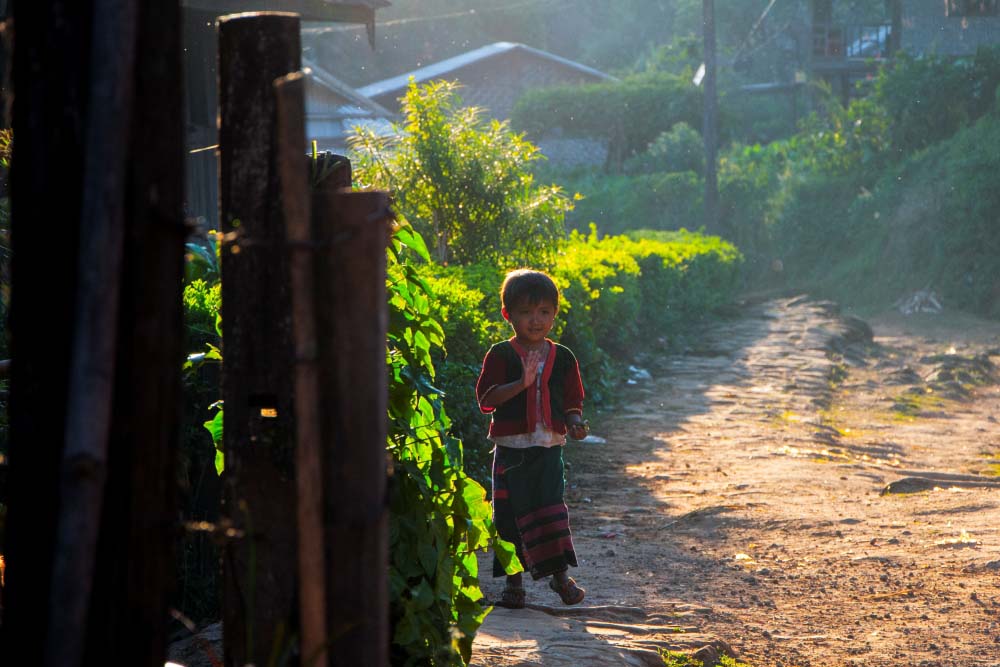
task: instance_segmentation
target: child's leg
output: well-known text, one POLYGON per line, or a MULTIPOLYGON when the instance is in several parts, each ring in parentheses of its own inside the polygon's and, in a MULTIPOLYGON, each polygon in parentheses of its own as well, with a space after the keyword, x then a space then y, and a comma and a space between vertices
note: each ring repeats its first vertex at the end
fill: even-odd
MULTIPOLYGON (((516 554, 520 562, 524 562, 522 542, 509 496, 509 492, 505 475, 507 467, 513 463, 517 465, 520 452, 511 452, 501 447, 497 447, 494 454, 494 460, 492 474, 492 492, 493 520, 499 536, 514 545, 516 554)), ((494 553, 493 564, 493 577, 505 576, 505 570, 498 557, 494 553)), ((521 575, 517 575, 519 583, 521 575)))

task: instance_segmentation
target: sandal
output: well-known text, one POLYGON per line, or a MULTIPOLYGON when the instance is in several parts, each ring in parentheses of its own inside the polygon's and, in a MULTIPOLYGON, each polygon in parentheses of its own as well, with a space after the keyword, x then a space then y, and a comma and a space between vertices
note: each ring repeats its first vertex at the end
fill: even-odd
POLYGON ((572 577, 567 577, 566 581, 562 584, 558 583, 555 577, 552 577, 549 582, 549 587, 559 595, 563 603, 567 605, 572 605, 580 603, 585 598, 585 590, 578 586, 572 577))
POLYGON ((525 606, 525 589, 522 587, 516 587, 506 586, 501 594, 501 598, 496 604, 496 606, 511 609, 523 609, 525 606))

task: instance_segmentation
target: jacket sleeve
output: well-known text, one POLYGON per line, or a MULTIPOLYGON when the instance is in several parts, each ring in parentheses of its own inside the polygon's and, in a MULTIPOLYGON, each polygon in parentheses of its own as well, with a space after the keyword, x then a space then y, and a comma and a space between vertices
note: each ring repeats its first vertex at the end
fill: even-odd
POLYGON ((505 383, 506 369, 502 356, 496 352, 496 345, 486 353, 476 387, 477 401, 482 413, 488 414, 494 412, 495 407, 482 405, 482 401, 489 392, 497 386, 505 383))
POLYGON ((575 413, 582 414, 584 394, 584 390, 577 360, 573 354, 569 351, 570 361, 569 368, 567 371, 564 386, 564 414, 575 413))

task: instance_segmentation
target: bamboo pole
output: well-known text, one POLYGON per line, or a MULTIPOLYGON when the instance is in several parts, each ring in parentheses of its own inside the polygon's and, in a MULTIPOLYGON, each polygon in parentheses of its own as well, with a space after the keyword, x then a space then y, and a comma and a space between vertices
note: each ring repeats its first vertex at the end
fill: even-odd
POLYGON ((78 327, 73 345, 61 479, 60 510, 57 527, 50 602, 50 622, 46 640, 44 664, 50 667, 71 667, 82 662, 106 475, 108 439, 110 433, 117 323, 124 226, 125 169, 133 96, 137 17, 137 6, 127 0, 94 0, 91 93, 86 144, 83 197, 80 233, 76 321, 78 327))
POLYGON ((277 79, 275 85, 277 100, 277 148, 282 201, 290 250, 289 267, 291 284, 293 337, 295 352, 296 471, 298 534, 298 581, 302 663, 307 666, 328 664, 326 649, 326 592, 323 531, 321 433, 316 325, 314 311, 314 246, 311 225, 311 199, 305 137, 305 83, 303 74, 299 72, 277 79))

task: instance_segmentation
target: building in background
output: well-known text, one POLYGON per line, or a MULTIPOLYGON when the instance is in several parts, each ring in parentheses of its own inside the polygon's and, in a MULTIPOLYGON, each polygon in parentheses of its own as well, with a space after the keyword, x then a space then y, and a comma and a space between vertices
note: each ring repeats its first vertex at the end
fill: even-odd
MULTIPOLYGON (((457 81, 461 86, 459 93, 465 105, 484 108, 488 116, 500 120, 508 119, 519 98, 529 90, 560 85, 579 85, 616 80, 608 74, 568 59, 518 43, 497 42, 415 70, 359 88, 357 92, 396 114, 400 112, 400 101, 411 80, 421 84, 442 80, 457 81)), ((538 144, 550 164, 564 166, 583 164, 603 164, 607 156, 607 144, 599 140, 551 136, 539 138, 538 144)))
POLYGON ((343 154, 347 149, 348 138, 354 133, 354 127, 360 126, 368 128, 380 135, 393 133, 393 124, 397 116, 374 101, 362 95, 309 58, 303 57, 303 65, 306 75, 306 128, 307 140, 315 141, 317 149, 343 154))
POLYGON ((852 3, 829 0, 811 0, 812 29, 811 68, 814 77, 828 81, 845 102, 864 88, 863 84, 873 78, 878 68, 901 50, 915 56, 930 54, 955 57, 973 54, 980 47, 1000 44, 1000 0, 885 0, 881 21, 857 20, 852 3))
POLYGON ((973 54, 980 46, 995 46, 1000 44, 1000 0, 893 0, 901 5, 901 36, 900 45, 903 51, 913 54, 932 53, 949 56, 959 56, 973 54))

